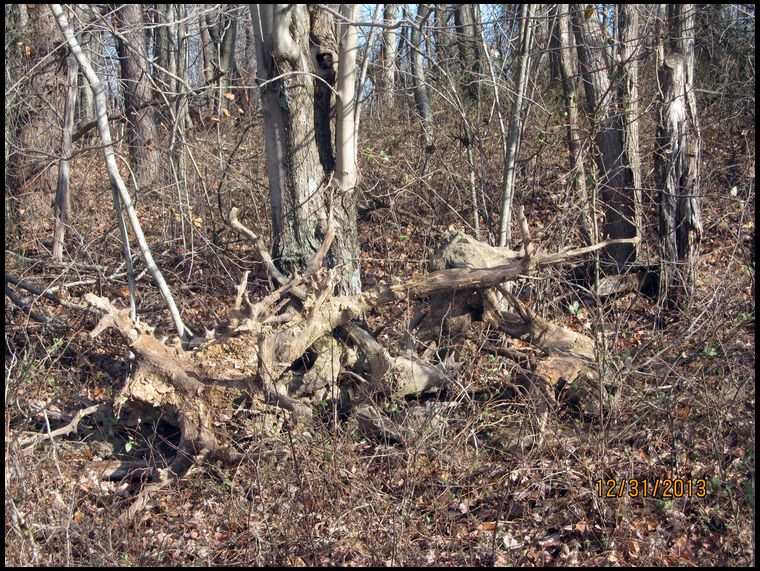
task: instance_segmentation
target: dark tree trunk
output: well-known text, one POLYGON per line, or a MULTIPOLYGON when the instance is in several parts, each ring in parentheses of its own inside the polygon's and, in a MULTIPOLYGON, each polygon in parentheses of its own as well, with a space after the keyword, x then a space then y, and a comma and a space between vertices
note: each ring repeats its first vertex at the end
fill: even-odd
POLYGON ((219 110, 225 109, 229 112, 233 106, 233 100, 223 97, 230 92, 230 88, 233 84, 237 72, 236 67, 236 61, 234 51, 237 32, 237 17, 234 16, 229 7, 222 12, 222 25, 219 63, 221 76, 220 81, 220 90, 219 95, 220 99, 219 110))
POLYGON ((640 6, 631 4, 619 4, 618 10, 619 50, 621 60, 619 64, 619 96, 622 106, 624 125, 623 132, 625 149, 629 160, 633 182, 633 200, 635 201, 636 227, 641 229, 641 208, 642 202, 641 179, 641 163, 639 147, 639 64, 641 39, 639 27, 639 14, 640 6))
MULTIPOLYGON (((381 97, 384 105, 388 106, 392 104, 395 89, 397 65, 396 63, 397 55, 397 31, 393 29, 385 29, 382 34, 381 62, 382 66, 381 77, 381 97)), ((384 23, 389 24, 395 24, 398 18, 398 5, 392 4, 387 4, 384 8, 384 23)))
POLYGON ((158 149, 159 144, 153 109, 149 104, 152 98, 152 90, 150 86, 142 8, 142 4, 123 4, 117 13, 120 35, 117 43, 120 62, 124 97, 124 110, 128 120, 128 131, 127 140, 130 152, 130 162, 140 188, 153 188, 159 183, 160 157, 158 149))
POLYGON ((570 165, 574 195, 581 207, 579 222, 581 237, 584 245, 590 245, 592 241, 592 229, 589 199, 586 184, 586 175, 582 153, 582 135, 579 122, 577 60, 575 52, 572 48, 572 32, 570 26, 569 4, 559 4, 556 10, 556 37, 558 66, 563 88, 563 95, 566 113, 568 147, 570 151, 570 165))
POLYGON ((422 33, 419 27, 423 26, 429 15, 429 7, 424 4, 419 4, 416 20, 416 24, 411 33, 411 63, 416 107, 422 122, 422 129, 423 147, 427 153, 432 151, 434 147, 432 133, 433 126, 432 109, 426 83, 423 62, 423 54, 421 50, 422 38, 422 33))
MULTIPOLYGON (((617 110, 616 92, 610 80, 606 42, 598 20, 595 16, 585 18, 585 5, 573 4, 571 11, 579 58, 586 96, 588 115, 593 118, 592 126, 597 154, 597 163, 600 174, 601 197, 604 204, 605 217, 603 238, 620 239, 633 238, 638 235, 633 173, 624 143, 622 115, 617 110)), ((610 246, 605 252, 603 264, 609 272, 618 273, 627 265, 635 261, 636 249, 633 243, 619 243, 610 246)))
MULTIPOLYGON (((21 108, 17 115, 16 147, 19 151, 9 153, 9 170, 12 186, 17 190, 34 179, 34 190, 52 193, 56 187, 57 169, 51 167, 50 157, 58 156, 59 144, 51 134, 51 126, 60 124, 59 113, 64 107, 66 86, 65 65, 66 52, 58 49, 61 42, 59 31, 47 5, 30 5, 23 6, 23 21, 18 42, 19 57, 14 59, 13 69, 6 75, 6 79, 17 83, 26 77, 33 83, 28 90, 28 95, 14 105, 21 108)), ((6 97, 6 109, 10 102, 6 97)), ((48 197, 48 210, 50 201, 48 197)))
POLYGON ((475 14, 475 4, 460 4, 454 10, 454 18, 457 36, 457 45, 461 71, 460 81, 463 93, 472 101, 477 101, 479 93, 481 62, 477 27, 478 23, 475 14))

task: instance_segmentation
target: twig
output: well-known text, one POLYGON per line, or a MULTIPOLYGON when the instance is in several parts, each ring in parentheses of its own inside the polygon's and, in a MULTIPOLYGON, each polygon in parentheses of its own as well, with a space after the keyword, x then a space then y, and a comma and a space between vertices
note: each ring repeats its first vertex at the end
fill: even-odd
POLYGON ((536 262, 539 267, 564 261, 570 258, 578 256, 598 250, 612 244, 617 244, 630 243, 635 244, 640 241, 640 237, 633 237, 635 238, 615 239, 606 240, 590 246, 576 249, 562 250, 554 254, 539 257, 536 262))
POLYGON ((57 429, 44 434, 40 433, 36 433, 21 442, 21 446, 26 450, 31 449, 40 442, 54 438, 58 436, 64 436, 76 431, 79 423, 84 417, 105 409, 107 405, 102 403, 78 410, 73 419, 66 425, 57 429))
POLYGON ((80 263, 68 262, 57 263, 47 259, 40 259, 27 257, 7 249, 5 249, 5 254, 16 258, 25 262, 38 263, 51 267, 82 270, 82 271, 91 270, 101 272, 105 271, 105 267, 98 265, 80 263))
POLYGON ((42 290, 33 285, 18 278, 7 272, 5 274, 5 281, 11 283, 36 295, 44 297, 61 305, 70 309, 90 312, 94 312, 96 311, 87 305, 77 304, 66 301, 55 295, 48 290, 42 290))
POLYGON ((246 236, 256 247, 260 257, 266 268, 269 274, 280 286, 284 286, 290 281, 288 277, 283 274, 275 265, 271 256, 262 238, 253 232, 241 223, 238 218, 239 208, 233 207, 230 212, 229 217, 230 225, 237 230, 246 236))
POLYGON ((23 311, 28 312, 29 317, 40 323, 49 324, 51 319, 48 317, 33 311, 30 306, 26 303, 17 295, 13 292, 6 282, 5 291, 6 295, 23 311))

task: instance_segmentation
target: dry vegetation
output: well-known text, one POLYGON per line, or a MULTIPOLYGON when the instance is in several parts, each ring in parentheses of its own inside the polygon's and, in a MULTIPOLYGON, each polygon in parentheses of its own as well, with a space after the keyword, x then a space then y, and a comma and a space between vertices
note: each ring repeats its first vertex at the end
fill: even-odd
MULTIPOLYGON (((5 301, 5 565, 629 565, 633 566, 750 565, 754 560, 755 364, 754 323, 754 115, 726 116, 720 101, 704 102, 702 186, 704 230, 695 301, 684 315, 660 315, 654 300, 631 294, 598 302, 572 284, 572 264, 542 270, 539 279, 517 281, 515 291, 536 313, 596 338, 597 369, 612 397, 608 409, 586 417, 566 406, 551 407, 542 442, 520 447, 513 435, 532 432, 539 420, 528 399, 517 392, 504 351, 533 356, 535 349, 478 323, 461 342, 461 369, 446 391, 429 400, 394 402, 388 414, 413 431, 403 444, 369 440, 328 398, 316 404, 314 425, 292 424, 283 414, 241 407, 228 429, 244 459, 231 467, 211 460, 154 497, 131 525, 117 520, 143 483, 140 477, 106 480, 100 476, 113 458, 151 465, 171 457, 179 436, 159 420, 148 430, 115 420, 110 405, 124 383, 131 366, 123 344, 112 333, 90 340, 97 315, 67 308, 23 290, 14 290, 51 321, 44 326, 5 301), (681 497, 599 497, 598 480, 694 481, 692 492, 681 497), (67 425, 79 409, 106 404, 80 420, 77 431, 51 439, 31 438, 67 425), (697 497, 698 482, 704 483, 704 497, 697 497)), ((195 133, 191 148, 202 174, 187 187, 193 215, 176 211, 176 188, 149 189, 137 198, 137 208, 157 260, 176 296, 186 323, 196 332, 212 326, 227 313, 243 271, 251 270, 249 292, 258 300, 270 290, 266 274, 251 245, 219 220, 236 205, 247 225, 266 236, 269 224, 266 172, 259 114, 249 128, 229 122, 195 133), (235 154, 220 168, 218 141, 235 154)), ((435 151, 422 178, 417 123, 367 109, 360 138, 362 275, 366 284, 424 273, 444 229, 467 229, 468 196, 464 152, 441 115, 435 151)), ((43 210, 32 218, 31 196, 13 196, 22 223, 6 233, 6 271, 40 288, 69 284, 55 293, 76 304, 90 291, 124 305, 126 284, 101 156, 92 151, 78 155, 72 164, 73 214, 67 264, 51 265, 47 251, 53 230, 43 210)), ((519 192, 538 245, 546 253, 577 246, 576 205, 567 193, 565 134, 556 119, 536 109, 531 116, 521 156, 529 156, 519 192)), ((412 304, 397 303, 365 316, 371 329, 392 353, 398 352, 413 314, 412 304)), ((489 124, 482 138, 485 190, 496 205, 501 168, 497 129, 489 124)), ((167 334, 172 322, 146 276, 139 281, 143 319, 167 334)), ((646 211, 644 260, 656 261, 656 209, 646 211)), ((643 164, 652 166, 652 142, 643 138, 643 164)), ((559 96, 548 89, 535 97, 548 101, 559 96)))

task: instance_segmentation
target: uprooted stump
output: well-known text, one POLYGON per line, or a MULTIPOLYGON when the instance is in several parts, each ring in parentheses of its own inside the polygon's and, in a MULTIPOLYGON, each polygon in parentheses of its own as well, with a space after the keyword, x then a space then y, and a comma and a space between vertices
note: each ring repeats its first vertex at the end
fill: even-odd
POLYGON ((124 516, 128 519, 145 504, 145 497, 175 479, 183 476, 194 462, 210 457, 233 462, 243 458, 225 428, 239 409, 263 411, 270 406, 287 412, 289 422, 311 422, 313 405, 328 396, 339 397, 342 411, 357 417, 359 429, 368 436, 402 443, 410 437, 409 430, 388 419, 379 409, 383 402, 444 390, 457 369, 451 362, 434 365, 421 361, 414 350, 394 357, 353 321, 373 309, 392 302, 419 298, 467 300, 448 309, 447 319, 482 319, 513 336, 539 347, 547 355, 524 375, 552 401, 555 391, 572 389, 572 400, 580 408, 598 392, 577 388, 580 381, 593 388, 593 344, 589 338, 535 316, 499 285, 530 273, 543 264, 552 263, 589 250, 538 257, 527 246, 522 254, 507 255, 461 234, 450 237, 448 244, 467 252, 467 267, 452 267, 445 259, 447 248, 438 253, 433 272, 395 284, 382 283, 359 294, 332 296, 338 271, 310 266, 304 275, 280 281, 284 285, 254 304, 246 294, 247 273, 243 279, 231 314, 194 350, 168 346, 157 340, 151 327, 130 317, 129 309, 117 309, 106 299, 88 293, 86 300, 104 313, 92 336, 112 327, 118 331, 135 356, 136 368, 114 402, 117 413, 142 421, 162 419, 180 429, 177 457, 141 495, 124 516), (342 371, 349 371, 346 382, 337 383, 342 371))

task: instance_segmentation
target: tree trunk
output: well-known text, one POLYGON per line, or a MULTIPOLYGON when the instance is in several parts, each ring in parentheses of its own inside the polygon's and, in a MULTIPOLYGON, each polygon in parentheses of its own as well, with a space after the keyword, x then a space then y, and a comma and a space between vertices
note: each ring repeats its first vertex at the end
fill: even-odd
MULTIPOLYGON (((51 126, 60 123, 60 110, 64 108, 65 75, 60 72, 65 68, 65 53, 56 50, 60 44, 60 38, 55 21, 46 5, 30 5, 19 6, 23 22, 19 24, 22 30, 18 40, 19 44, 17 75, 5 77, 19 83, 25 76, 34 82, 28 90, 29 94, 15 104, 22 109, 18 114, 17 126, 15 152, 12 147, 8 154, 8 173, 14 191, 31 182, 33 186, 26 189, 51 193, 41 201, 39 212, 36 206, 29 205, 27 213, 32 224, 41 227, 41 221, 34 220, 38 213, 46 222, 49 229, 51 195, 57 184, 57 169, 51 166, 50 157, 56 156, 60 149, 54 137, 50 136, 51 126)), ((9 100, 5 100, 8 109, 9 100)))
POLYGON ((198 17, 198 23, 200 31, 201 43, 201 49, 203 56, 203 72, 206 85, 210 87, 215 75, 216 59, 214 55, 214 44, 209 31, 209 23, 205 14, 200 13, 198 17))
POLYGON ((220 72, 222 75, 220 79, 219 104, 219 110, 225 109, 229 112, 233 105, 233 101, 223 96, 229 93, 236 73, 235 44, 237 29, 237 18, 233 16, 231 9, 227 8, 222 13, 222 33, 219 55, 220 72))
POLYGON ((477 101, 479 96, 480 74, 481 69, 479 44, 477 28, 479 24, 475 15, 475 4, 459 4, 454 10, 454 19, 457 36, 457 48, 461 70, 460 81, 463 94, 472 101, 477 101))
POLYGON ((176 90, 176 83, 177 59, 175 39, 175 4, 158 4, 155 15, 157 26, 154 33, 154 50, 158 69, 154 70, 154 76, 157 84, 163 91, 173 94, 176 90))
POLYGON ((641 228, 642 191, 641 186, 641 163, 639 147, 639 65, 641 37, 639 27, 639 6, 631 4, 619 4, 618 25, 620 42, 619 85, 624 124, 623 132, 625 149, 629 160, 633 181, 633 198, 635 202, 636 228, 641 228))
POLYGON ((527 83, 527 76, 530 63, 530 54, 533 24, 532 17, 534 8, 534 4, 524 3, 522 6, 520 59, 517 83, 515 87, 515 96, 513 100, 512 113, 510 118, 504 166, 500 237, 498 242, 501 247, 509 246, 511 241, 511 230, 512 204, 514 195, 515 173, 515 164, 519 150, 520 138, 523 127, 523 101, 527 83))
POLYGON ((311 6, 309 10, 310 18, 310 38, 313 64, 317 74, 323 81, 316 81, 314 88, 315 105, 314 110, 314 116, 315 138, 323 170, 327 173, 333 172, 335 168, 335 155, 333 149, 333 135, 331 118, 334 111, 333 86, 335 85, 338 62, 338 47, 335 35, 333 18, 328 12, 316 6, 311 6))
POLYGON ((121 75, 124 98, 124 110, 129 122, 127 141, 130 152, 130 163, 140 188, 146 189, 153 188, 159 183, 160 155, 158 149, 159 141, 154 116, 154 108, 148 105, 152 98, 146 53, 146 42, 141 4, 123 4, 117 13, 119 30, 118 50, 121 67, 121 75))
POLYGON ((453 33, 453 28, 449 26, 447 20, 451 14, 449 5, 445 4, 436 4, 434 11, 434 24, 432 28, 432 36, 435 49, 435 60, 436 68, 441 68, 450 75, 454 51, 456 47, 456 42, 453 33))
POLYGON ((658 48, 658 76, 661 88, 655 166, 659 189, 658 200, 660 219, 659 231, 661 251, 660 300, 665 307, 684 309, 690 304, 694 291, 695 273, 702 228, 699 200, 701 142, 694 89, 694 6, 674 4, 667 7, 667 22, 668 36, 662 40, 658 48))
MULTIPOLYGON (((189 113, 189 108, 187 96, 189 49, 189 44, 187 31, 185 22, 187 18, 187 4, 178 4, 179 18, 177 25, 177 77, 184 81, 177 81, 177 92, 182 95, 177 99, 176 106, 176 119, 182 130, 184 131, 191 128, 192 124, 189 113)), ((179 139, 184 142, 184 133, 179 139)))
MULTIPOLYGON (((257 51, 257 74, 259 82, 267 82, 261 89, 272 215, 273 235, 273 253, 278 267, 287 275, 304 270, 319 248, 328 230, 328 213, 332 191, 327 183, 332 173, 329 167, 333 163, 331 141, 318 134, 329 132, 329 106, 326 111, 326 101, 317 99, 315 86, 336 77, 339 47, 329 32, 333 26, 325 11, 314 5, 308 8, 304 5, 260 5, 251 7, 257 51), (311 75, 316 73, 321 78, 315 80, 311 75)), ((346 263, 347 268, 339 287, 347 293, 356 291, 359 286, 356 235, 356 214, 354 192, 346 190, 355 186, 354 148, 345 156, 340 156, 336 181, 343 185, 332 201, 333 215, 339 223, 334 241, 335 247, 327 256, 328 264, 346 263)), ((340 111, 351 126, 342 128, 339 155, 345 151, 353 137, 353 91, 347 91, 340 111)), ((349 80, 349 69, 342 69, 342 78, 349 80)), ((339 85, 337 91, 342 94, 345 88, 339 85)), ((351 54, 345 64, 351 67, 351 54)), ((353 64, 355 74, 355 53, 354 49, 353 64)))
MULTIPOLYGON (((397 65, 396 66, 398 34, 395 29, 385 29, 382 34, 381 62, 382 66, 381 85, 381 99, 384 106, 390 110, 394 95, 397 65)), ((387 4, 384 9, 384 24, 396 24, 398 17, 398 5, 392 4, 387 4)))
POLYGON ((423 54, 421 50, 422 38, 421 28, 424 24, 429 14, 429 7, 424 4, 419 4, 416 19, 416 25, 412 28, 411 37, 411 58, 415 103, 422 122, 422 131, 423 147, 426 152, 431 152, 434 148, 432 132, 433 126, 432 109, 428 93, 423 62, 423 54))
MULTIPOLYGON (((77 115, 79 121, 83 124, 89 123, 95 119, 94 112, 94 96, 90 87, 83 74, 80 72, 80 79, 78 82, 81 91, 81 95, 78 99, 78 103, 79 111, 77 115)), ((80 44, 92 54, 91 58, 97 67, 102 51, 102 41, 100 32, 94 32, 89 29, 80 31, 80 44)), ((90 11, 78 4, 77 16, 88 26, 92 24, 93 18, 90 11)))
POLYGON ((61 158, 59 162, 58 182, 56 190, 55 207, 55 225, 53 239, 52 259, 56 262, 62 262, 66 230, 68 222, 70 206, 69 171, 69 159, 72 149, 72 134, 77 96, 77 79, 79 67, 74 56, 70 54, 67 59, 67 77, 68 85, 64 111, 61 148, 61 158))
POLYGON ((570 152, 570 170, 572 178, 573 196, 581 206, 581 213, 579 217, 579 224, 583 245, 590 245, 592 241, 592 225, 590 219, 593 214, 590 210, 589 198, 586 183, 586 174, 583 161, 581 135, 579 120, 577 62, 572 45, 572 35, 570 24, 569 4, 559 4, 556 13, 557 22, 556 31, 558 52, 559 72, 562 82, 567 125, 567 139, 570 152))
MULTIPOLYGON (((597 163, 601 178, 602 200, 605 206, 604 238, 618 239, 635 238, 638 234, 633 174, 624 144, 622 118, 617 111, 616 91, 611 85, 606 43, 598 19, 594 14, 586 18, 584 5, 573 4, 571 11, 585 91, 588 114, 591 118, 597 154, 597 163)), ((635 261, 636 252, 634 243, 616 243, 604 252, 603 264, 610 273, 620 273, 625 266, 635 261)))
MULTIPOLYGON (((360 96, 356 91, 356 81, 358 28, 352 24, 341 23, 340 28, 339 60, 338 64, 336 118, 336 165, 335 180, 338 190, 333 199, 333 210, 336 220, 342 231, 334 240, 328 258, 328 266, 344 264, 343 290, 353 293, 361 290, 357 228, 356 182, 357 178, 357 140, 355 107, 360 96)), ((349 21, 359 21, 359 4, 342 4, 340 13, 349 21)))

